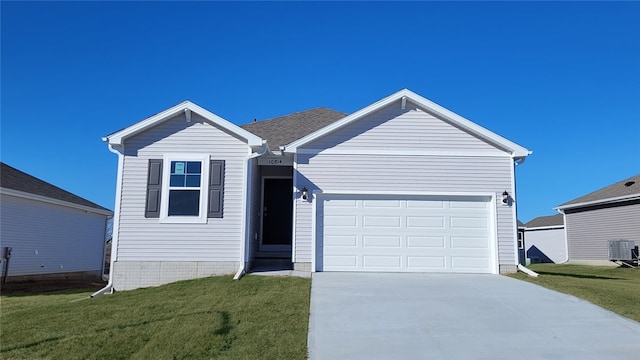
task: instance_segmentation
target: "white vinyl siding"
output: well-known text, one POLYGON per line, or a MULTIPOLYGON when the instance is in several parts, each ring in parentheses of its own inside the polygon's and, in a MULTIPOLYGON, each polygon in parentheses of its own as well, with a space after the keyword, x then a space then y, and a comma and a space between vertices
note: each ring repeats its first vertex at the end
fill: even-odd
MULTIPOLYGON (((502 204, 501 195, 506 189, 516 199, 510 180, 512 160, 506 157, 387 156, 341 155, 298 155, 298 187, 306 186, 310 191, 319 190, 333 191, 376 192, 384 191, 408 194, 423 193, 496 193, 496 201, 498 252, 500 264, 515 264, 515 255, 514 208, 502 204)), ((312 234, 311 225, 313 204, 298 200, 296 214, 296 259, 301 262, 311 261, 312 254, 311 250, 312 234)))
POLYGON ((243 140, 237 138, 205 121, 196 114, 192 114, 191 122, 186 122, 182 114, 125 141, 124 162, 122 178, 122 190, 117 261, 238 261, 240 253, 240 242, 244 241, 241 221, 243 209, 243 173, 245 164, 244 160, 250 151, 243 140), (226 160, 225 169, 224 218, 209 218, 205 224, 182 224, 160 223, 158 219, 144 217, 148 159, 162 159, 165 153, 178 154, 209 154, 212 160, 226 160))
MULTIPOLYGON (((407 103, 406 110, 401 110, 399 101, 346 127, 306 145, 297 156, 296 185, 300 188, 305 187, 311 191, 335 191, 365 193, 393 192, 402 194, 493 193, 496 199, 495 207, 496 219, 495 232, 499 265, 513 266, 516 262, 515 203, 512 207, 502 204, 502 193, 507 190, 513 199, 517 199, 512 178, 513 160, 509 154, 478 138, 407 103)), ((296 207, 295 257, 297 262, 312 262, 312 203, 298 200, 296 207)))
POLYGON ((2 194, 1 199, 0 228, 0 241, 3 246, 8 246, 13 248, 12 256, 9 263, 9 276, 14 276, 76 272, 94 271, 100 274, 103 264, 106 216, 62 206, 2 194))
POLYGON ((417 151, 456 151, 465 150, 483 151, 500 155, 505 153, 482 140, 444 121, 439 119, 408 102, 402 111, 399 101, 378 111, 335 132, 303 146, 307 149, 332 149, 344 151, 348 150, 417 151))
POLYGON ((574 261, 588 260, 608 261, 608 240, 617 239, 634 240, 636 245, 640 245, 640 203, 627 205, 575 212, 567 210, 565 215, 569 260, 574 261))

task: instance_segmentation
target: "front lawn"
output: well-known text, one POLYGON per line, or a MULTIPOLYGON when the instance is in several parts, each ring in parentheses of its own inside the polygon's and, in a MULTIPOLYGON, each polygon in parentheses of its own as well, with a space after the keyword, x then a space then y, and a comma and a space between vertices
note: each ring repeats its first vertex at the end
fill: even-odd
POLYGON ((533 278, 521 273, 510 275, 513 277, 534 283, 548 288, 584 299, 602 307, 634 320, 640 322, 640 269, 577 265, 547 264, 533 264, 528 267, 541 275, 537 278, 533 278))
POLYGON ((159 287, 123 292, 86 300, 91 292, 79 293, 67 292, 1 296, 1 309, 0 358, 97 359, 169 359, 192 358, 241 359, 306 359, 309 310, 310 279, 281 277, 246 276, 238 282, 227 276, 184 281, 159 287))

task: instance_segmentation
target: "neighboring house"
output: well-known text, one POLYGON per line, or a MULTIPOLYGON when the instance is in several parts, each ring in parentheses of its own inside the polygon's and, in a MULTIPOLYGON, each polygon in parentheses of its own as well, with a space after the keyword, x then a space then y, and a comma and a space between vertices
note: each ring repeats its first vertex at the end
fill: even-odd
POLYGON ((7 281, 52 278, 76 278, 81 277, 100 278, 102 274, 105 245, 106 220, 112 216, 112 211, 0 162, 0 243, 4 252, 7 247, 12 249, 10 259, 1 258, 3 275, 8 266, 7 281))
POLYGON ((505 273, 517 271, 515 166, 532 152, 406 89, 393 94, 348 116, 323 107, 239 127, 188 101, 182 103, 104 138, 112 152, 118 153, 118 175, 110 284, 116 291, 223 273, 236 273, 236 277, 249 270, 257 255, 272 252, 286 255, 297 271, 344 271, 505 273))
POLYGON ((555 208, 564 215, 565 220, 568 254, 568 262, 594 264, 608 264, 608 240, 621 239, 635 241, 635 245, 640 245, 640 174, 629 178, 563 204, 555 208))
POLYGON ((526 258, 533 263, 541 262, 548 263, 561 263, 567 261, 566 253, 567 255, 565 235, 564 218, 562 214, 538 217, 524 224, 524 242, 526 258))

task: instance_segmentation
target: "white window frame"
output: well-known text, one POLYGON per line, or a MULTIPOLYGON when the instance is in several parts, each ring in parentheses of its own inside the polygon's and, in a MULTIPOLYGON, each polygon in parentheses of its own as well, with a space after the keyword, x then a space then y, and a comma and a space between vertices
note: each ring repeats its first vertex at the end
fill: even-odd
POLYGON ((186 153, 184 154, 165 154, 163 157, 163 162, 166 166, 163 166, 160 217, 160 223, 207 223, 207 209, 209 176, 210 154, 198 154, 186 153), (201 178, 200 187, 199 216, 168 216, 171 163, 173 161, 201 161, 201 178))

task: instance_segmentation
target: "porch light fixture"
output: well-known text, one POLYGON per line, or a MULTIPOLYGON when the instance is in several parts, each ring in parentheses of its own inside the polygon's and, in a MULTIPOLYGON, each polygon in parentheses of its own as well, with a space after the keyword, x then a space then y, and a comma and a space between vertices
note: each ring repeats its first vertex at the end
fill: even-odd
POLYGON ((302 195, 301 196, 303 200, 307 200, 308 196, 308 189, 306 187, 302 187, 304 188, 301 191, 302 195))
POLYGON ((502 202, 505 204, 507 204, 509 199, 509 193, 505 190, 502 194, 502 202))

